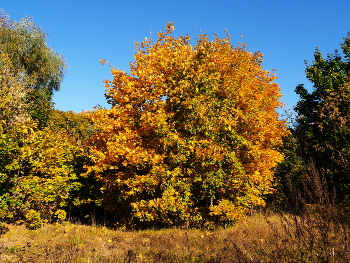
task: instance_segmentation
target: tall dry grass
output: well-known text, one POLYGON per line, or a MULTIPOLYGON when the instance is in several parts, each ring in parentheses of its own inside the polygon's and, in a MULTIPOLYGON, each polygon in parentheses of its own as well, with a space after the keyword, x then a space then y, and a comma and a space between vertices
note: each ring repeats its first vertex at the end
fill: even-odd
POLYGON ((114 230, 99 226, 91 226, 69 223, 45 225, 41 229, 29 230, 23 225, 10 225, 2 226, 0 230, 0 262, 70 262, 92 262, 96 263, 111 262, 129 263, 134 262, 193 262, 216 263, 241 262, 302 262, 308 263, 327 262, 331 263, 342 262, 346 263, 350 262, 350 217, 346 214, 339 212, 339 208, 330 197, 335 196, 329 194, 324 178, 319 174, 314 165, 310 165, 309 174, 306 181, 304 189, 299 189, 291 184, 290 192, 289 213, 266 212, 253 214, 228 229, 221 228, 211 231, 207 230, 174 228, 170 229, 134 231, 114 230))
POLYGON ((338 220, 334 217, 310 209, 310 211, 302 216, 295 216, 276 214, 265 215, 256 214, 228 229, 219 229, 212 231, 184 229, 172 229, 133 231, 113 230, 104 227, 79 225, 68 223, 56 225, 48 225, 36 230, 29 230, 22 226, 9 226, 9 231, 0 237, 0 262, 143 262, 204 262, 208 263, 245 262, 350 262, 350 235, 349 224, 338 220))

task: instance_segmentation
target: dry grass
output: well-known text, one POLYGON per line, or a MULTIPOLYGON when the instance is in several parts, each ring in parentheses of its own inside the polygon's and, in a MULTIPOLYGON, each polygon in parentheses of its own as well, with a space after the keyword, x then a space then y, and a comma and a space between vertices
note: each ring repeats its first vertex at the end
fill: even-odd
POLYGON ((0 262, 119 262, 204 262, 208 263, 243 262, 350 262, 350 251, 349 228, 344 224, 321 218, 316 215, 300 217, 273 215, 265 216, 257 214, 227 229, 218 229, 214 231, 174 229, 133 231, 111 230, 104 227, 79 225, 68 223, 57 225, 48 225, 36 230, 29 230, 22 226, 8 226, 10 231, 0 237, 0 262))

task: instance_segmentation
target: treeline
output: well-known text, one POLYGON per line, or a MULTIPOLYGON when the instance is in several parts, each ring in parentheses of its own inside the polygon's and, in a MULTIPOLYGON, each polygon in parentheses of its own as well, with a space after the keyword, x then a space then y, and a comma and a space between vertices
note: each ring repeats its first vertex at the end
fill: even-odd
POLYGON ((40 227, 43 223, 66 220, 93 221, 116 226, 137 227, 182 225, 200 227, 232 224, 255 208, 274 204, 276 209, 298 213, 313 205, 323 205, 329 202, 336 203, 341 211, 346 211, 349 200, 349 82, 350 41, 347 37, 342 45, 344 56, 337 54, 325 58, 316 50, 314 63, 307 66, 307 76, 315 87, 311 94, 301 84, 295 88, 301 99, 295 108, 296 120, 287 126, 287 121, 281 119, 276 110, 282 106, 280 88, 274 81, 275 75, 261 68, 262 54, 247 51, 244 44, 233 48, 229 37, 209 39, 206 35, 200 35, 193 46, 188 36, 173 37, 174 24, 168 23, 165 32, 159 32, 157 40, 146 40, 136 44, 135 62, 130 64, 130 74, 112 67, 111 72, 114 79, 106 81, 106 98, 112 109, 98 108, 89 112, 78 113, 55 110, 52 95, 59 89, 66 67, 64 58, 47 46, 45 33, 28 18, 13 22, 3 11, 0 16, 0 215, 2 222, 26 222, 30 228, 40 227))

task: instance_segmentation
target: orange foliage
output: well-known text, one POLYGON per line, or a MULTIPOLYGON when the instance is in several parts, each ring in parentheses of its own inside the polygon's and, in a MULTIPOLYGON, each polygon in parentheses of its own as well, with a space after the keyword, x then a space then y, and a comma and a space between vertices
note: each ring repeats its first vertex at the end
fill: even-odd
POLYGON ((159 32, 157 41, 147 40, 136 44, 135 60, 130 66, 130 74, 115 68, 111 69, 113 81, 105 81, 107 89, 106 99, 112 105, 111 109, 97 109, 90 117, 98 131, 91 137, 90 156, 95 165, 88 167, 89 172, 94 173, 105 183, 106 205, 124 218, 128 215, 133 219, 166 223, 217 221, 233 221, 242 216, 249 207, 264 204, 262 196, 272 191, 271 184, 273 177, 272 169, 284 158, 275 148, 281 144, 281 138, 287 133, 285 123, 279 119, 276 109, 282 105, 279 100, 281 95, 279 86, 273 82, 276 77, 261 67, 262 54, 248 52, 244 45, 233 47, 228 36, 222 39, 215 35, 212 41, 205 35, 200 35, 195 46, 191 45, 189 36, 172 37, 173 24, 169 23, 165 32, 159 32))

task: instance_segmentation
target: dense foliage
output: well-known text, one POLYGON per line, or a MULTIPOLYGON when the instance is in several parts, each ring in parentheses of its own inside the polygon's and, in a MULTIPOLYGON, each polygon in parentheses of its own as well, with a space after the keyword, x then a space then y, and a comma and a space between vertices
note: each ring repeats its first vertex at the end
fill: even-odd
POLYGON ((67 203, 70 199, 70 192, 78 189, 77 172, 75 160, 82 154, 82 149, 76 139, 60 127, 53 114, 52 93, 58 89, 63 76, 65 65, 64 59, 48 47, 45 34, 30 19, 25 18, 20 21, 12 21, 3 11, 0 15, 0 43, 1 47, 0 60, 0 217, 4 220, 26 220, 32 228, 39 226, 45 221, 60 220, 65 219, 66 213, 62 208, 67 206, 67 203))
POLYGON ((285 123, 278 118, 276 109, 282 105, 279 100, 281 96, 279 86, 274 82, 275 76, 261 68, 262 54, 248 52, 244 46, 233 47, 228 36, 222 39, 217 36, 211 42, 206 35, 200 35, 195 46, 191 45, 189 36, 175 38, 171 34, 173 30, 173 24, 169 23, 165 33, 159 32, 157 41, 147 40, 136 44, 135 62, 131 63, 130 75, 112 67, 113 81, 106 81, 108 103, 112 104, 112 109, 98 109, 89 116, 98 131, 90 138, 91 144, 89 151, 93 165, 89 167, 89 172, 94 174, 105 183, 104 191, 105 197, 103 201, 107 208, 115 213, 116 219, 137 222, 155 222, 167 224, 235 221, 246 213, 247 209, 257 205, 264 205, 263 195, 271 193, 273 176, 272 170, 283 157, 276 149, 286 132, 285 123))
POLYGON ((44 126, 48 121, 50 110, 52 106, 52 96, 54 91, 58 91, 65 71, 66 65, 65 61, 62 56, 51 49, 46 42, 47 36, 30 18, 26 17, 18 21, 11 20, 4 12, 0 10, 0 35, 1 55, 9 57, 6 65, 3 64, 2 67, 6 67, 10 66, 13 73, 22 81, 26 91, 25 100, 28 110, 33 118, 36 120, 39 126, 44 126))
POLYGON ((302 85, 298 85, 295 92, 301 97, 295 108, 298 115, 295 130, 301 149, 300 156, 304 159, 305 163, 311 163, 317 168, 317 172, 323 177, 325 177, 330 192, 336 195, 339 202, 349 201, 350 171, 350 87, 349 79, 350 74, 350 34, 341 45, 344 56, 336 53, 323 58, 321 52, 317 49, 315 53, 313 63, 306 66, 306 76, 313 84, 313 88, 312 92, 307 91, 302 85))

